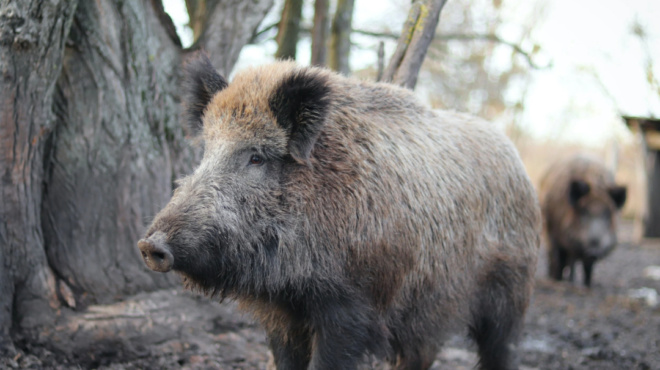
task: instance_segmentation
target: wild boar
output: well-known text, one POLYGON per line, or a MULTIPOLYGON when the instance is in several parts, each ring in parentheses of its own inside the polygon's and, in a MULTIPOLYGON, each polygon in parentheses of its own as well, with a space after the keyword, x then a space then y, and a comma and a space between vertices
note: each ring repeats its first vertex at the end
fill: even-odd
POLYGON ((158 272, 178 271, 187 287, 213 295, 235 299, 263 325, 278 369, 354 369, 368 356, 384 357, 397 369, 425 369, 430 367, 445 337, 467 328, 477 345, 483 369, 516 368, 514 350, 530 295, 540 241, 540 211, 535 191, 510 140, 489 124, 463 114, 430 110, 417 102, 411 92, 388 84, 362 82, 321 69, 284 62, 243 70, 228 84, 202 53, 186 64, 188 94, 185 105, 190 123, 204 136, 204 157, 195 172, 180 181, 169 204, 156 217, 138 246, 148 267, 158 272))
POLYGON ((574 281, 576 261, 581 261, 584 273, 584 283, 588 288, 591 284, 594 262, 607 256, 617 245, 617 226, 618 212, 625 203, 627 191, 625 186, 615 185, 613 173, 600 161, 587 155, 577 155, 566 160, 560 161, 551 166, 542 178, 539 189, 544 223, 544 232, 549 255, 549 276, 556 280, 562 280, 566 266, 570 269, 569 280, 574 281))

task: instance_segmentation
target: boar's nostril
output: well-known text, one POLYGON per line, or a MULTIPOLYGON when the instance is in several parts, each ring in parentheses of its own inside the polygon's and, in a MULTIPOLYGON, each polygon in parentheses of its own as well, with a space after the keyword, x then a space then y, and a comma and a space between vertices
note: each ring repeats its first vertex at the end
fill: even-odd
POLYGON ((171 270, 173 265, 173 256, 166 245, 154 241, 150 239, 143 239, 138 242, 138 248, 140 249, 142 257, 147 267, 155 271, 162 272, 167 272, 171 270))

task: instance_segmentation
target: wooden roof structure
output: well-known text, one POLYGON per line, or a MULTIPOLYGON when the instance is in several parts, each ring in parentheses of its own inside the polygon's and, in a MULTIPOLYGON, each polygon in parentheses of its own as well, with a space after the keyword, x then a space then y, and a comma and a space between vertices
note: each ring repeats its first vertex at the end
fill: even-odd
POLYGON ((621 115, 630 130, 638 138, 640 146, 640 161, 642 165, 639 166, 640 176, 645 179, 639 190, 642 194, 642 202, 641 207, 635 215, 633 235, 635 239, 639 240, 643 237, 647 237, 660 238, 660 118, 627 116, 621 115))

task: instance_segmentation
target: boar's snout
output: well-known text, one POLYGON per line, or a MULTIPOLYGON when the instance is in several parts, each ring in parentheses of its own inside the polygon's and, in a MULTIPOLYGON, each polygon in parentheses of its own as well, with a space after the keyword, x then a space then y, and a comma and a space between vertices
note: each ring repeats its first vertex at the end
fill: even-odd
POLYGON ((174 260, 173 256, 164 240, 164 234, 161 232, 156 232, 147 239, 143 239, 138 242, 138 248, 140 249, 142 257, 147 267, 155 271, 162 272, 167 272, 171 270, 173 265, 174 260))

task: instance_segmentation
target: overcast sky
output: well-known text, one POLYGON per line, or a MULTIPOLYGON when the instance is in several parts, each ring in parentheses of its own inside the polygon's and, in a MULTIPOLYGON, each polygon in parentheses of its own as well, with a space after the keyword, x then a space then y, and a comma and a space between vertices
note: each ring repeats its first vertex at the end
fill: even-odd
POLYGON ((586 142, 600 142, 615 133, 625 131, 618 117, 619 113, 630 115, 660 117, 660 100, 657 92, 652 92, 646 80, 645 68, 646 56, 638 39, 632 35, 632 25, 636 21, 643 25, 648 33, 649 48, 653 54, 655 75, 660 76, 660 1, 652 0, 550 0, 545 22, 536 29, 534 37, 553 61, 553 69, 534 72, 534 82, 526 106, 525 123, 534 127, 534 131, 542 135, 554 135, 555 124, 566 127, 563 137, 567 139, 586 142), (593 70, 597 76, 591 75, 583 70, 593 70))
MULTIPOLYGON (((571 141, 591 145, 602 145, 612 139, 629 140, 629 136, 619 117, 619 113, 630 115, 660 117, 660 97, 648 87, 645 68, 646 56, 638 39, 632 35, 632 26, 636 21, 646 29, 649 49, 655 62, 654 73, 660 77, 660 0, 504 0, 506 22, 511 27, 505 27, 500 36, 506 38, 509 31, 515 33, 516 25, 524 22, 529 8, 539 1, 544 1, 545 9, 543 19, 534 27, 533 40, 541 46, 541 56, 552 61, 552 68, 533 72, 532 85, 527 94, 522 122, 524 128, 537 137, 571 141)), ((373 30, 388 24, 395 32, 401 27, 409 0, 355 0, 354 27, 373 30)), ((272 42, 263 45, 245 47, 236 68, 272 61, 276 45, 272 42)), ((178 26, 184 42, 190 39, 190 33, 183 28, 187 20, 183 0, 164 0, 165 7, 178 26)), ((353 51, 351 63, 354 69, 375 63, 375 51, 367 49, 353 51)), ((309 62, 309 46, 301 43, 298 49, 298 61, 305 63, 309 62)), ((277 20, 280 8, 276 6, 263 23, 268 24, 277 20)), ((307 1, 305 12, 311 16, 313 1, 307 1)), ((394 44, 390 44, 387 52, 391 53, 394 44)), ((449 0, 445 6, 450 7, 453 1, 449 0)))

